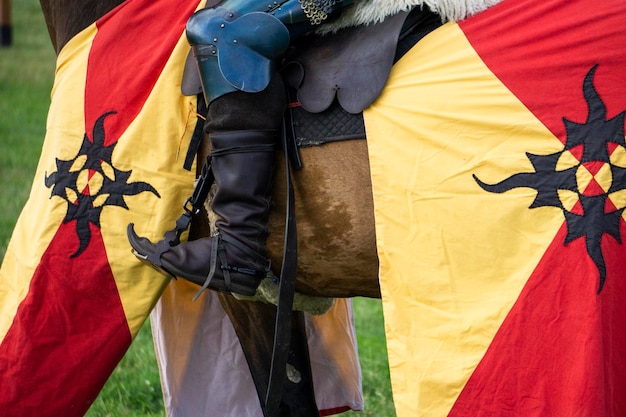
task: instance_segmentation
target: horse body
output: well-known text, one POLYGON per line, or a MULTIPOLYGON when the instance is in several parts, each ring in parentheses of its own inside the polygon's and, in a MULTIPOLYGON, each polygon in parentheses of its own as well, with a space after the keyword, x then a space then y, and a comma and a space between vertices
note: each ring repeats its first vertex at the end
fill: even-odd
MULTIPOLYGON (((298 237, 298 265, 296 289, 303 294, 322 297, 352 297, 359 296, 379 298, 380 293, 374 222, 374 213, 367 144, 365 140, 348 140, 300 149, 303 169, 293 172, 293 185, 295 193, 298 237)), ((229 295, 220 294, 220 300, 236 331, 247 359, 262 403, 270 373, 269 358, 272 346, 271 339, 276 308, 264 304, 242 302, 229 295)), ((53 45, 58 53, 72 37, 120 4, 124 0, 90 0, 81 3, 55 0, 40 0, 53 45)), ((282 262, 285 230, 285 216, 287 197, 285 162, 282 155, 277 155, 273 207, 270 218, 270 236, 267 243, 269 256, 275 273, 279 273, 282 262)), ((300 392, 295 391, 284 394, 281 415, 316 415, 315 404, 305 411, 298 404, 310 402, 310 385, 301 384, 300 392)), ((302 352, 302 342, 306 336, 293 330, 291 355, 303 364, 306 359, 306 352, 302 352)), ((209 225, 203 221, 191 234, 192 238, 207 236, 209 225)), ((198 154, 198 161, 204 161, 208 152, 209 141, 205 140, 198 154)), ((399 3, 401 9, 428 2, 414 0, 399 3)), ((367 8, 353 20, 358 22, 368 12, 367 8)), ((468 7, 465 14, 476 10, 468 7)), ((369 17, 374 21, 378 18, 374 14, 369 17)), ((329 25, 328 32, 337 29, 329 25)), ((490 1, 475 0, 477 4, 490 1)))
MULTIPOLYGON (((297 290, 308 295, 330 297, 380 297, 374 226, 374 213, 366 141, 351 140, 329 143, 319 147, 304 148, 300 150, 304 168, 294 173, 294 182, 298 228, 298 263, 297 290)), ((462 18, 481 11, 502 0, 475 0, 446 2, 418 0, 388 2, 379 0, 361 1, 337 21, 323 26, 320 31, 328 33, 343 27, 380 21, 384 16, 415 6, 427 5, 440 14, 443 20, 462 18)), ((80 5, 56 0, 40 0, 53 45, 58 53, 70 38, 124 1, 123 0, 89 1, 80 5)), ((268 249, 275 271, 279 270, 282 261, 286 191, 284 184, 284 163, 280 160, 277 165, 275 195, 275 207, 271 215, 268 249)), ((204 141, 204 147, 199 151, 198 160, 203 161, 208 152, 208 141, 204 141)))
MULTIPOLYGON (((376 251, 372 186, 370 181, 368 147, 364 139, 330 143, 317 147, 305 148, 300 150, 304 168, 293 173, 298 227, 298 269, 296 289, 303 294, 327 297, 352 297, 356 296, 377 297, 381 296, 378 278, 378 259, 376 251)), ((220 299, 235 328, 249 363, 261 402, 266 391, 270 372, 268 357, 271 349, 271 329, 276 311, 274 307, 266 304, 242 302, 229 295, 220 294, 220 299)), ((81 4, 56 0, 41 0, 42 5, 53 44, 58 52, 71 37, 119 4, 121 0, 109 0, 102 2, 91 0, 81 4)), ((274 193, 274 206, 270 220, 270 237, 268 241, 268 252, 273 264, 274 272, 278 272, 281 267, 285 229, 286 188, 285 183, 285 163, 281 156, 277 156, 276 185, 274 193)), ((443 20, 460 19, 479 12, 501 0, 399 0, 396 2, 407 6, 426 5, 441 15, 443 20)), ((283 408, 280 415, 288 416, 297 415, 302 416, 317 415, 314 404, 304 410, 298 407, 310 400, 310 393, 303 392, 310 388, 303 385, 300 391, 283 394, 283 408)), ((578 321, 572 326, 572 330, 565 329, 557 320, 544 320, 539 328, 543 329, 546 322, 554 321, 557 333, 578 332, 580 328, 578 321)), ((295 350, 302 348, 302 335, 292 333, 292 354, 297 355, 303 352, 295 350)), ((510 395, 527 398, 532 396, 522 396, 517 372, 507 375, 515 382, 512 386, 517 390, 510 395)), ((460 331, 449 330, 455 339, 459 339, 461 334, 471 328, 464 320, 458 320, 460 331)), ((192 234, 194 238, 207 235, 209 223, 205 221, 192 234)), ((522 341, 528 340, 534 346, 549 344, 535 343, 535 339, 519 334, 519 349, 525 353, 522 341)), ((620 318, 621 312, 610 310, 612 299, 607 297, 605 314, 620 318)), ((528 304, 538 320, 543 317, 535 307, 539 297, 530 297, 534 303, 528 304)), ((203 161, 209 151, 203 144, 198 156, 198 161, 203 161)), ((571 302, 576 315, 583 310, 577 298, 571 302)), ((564 317, 561 301, 566 297, 559 293, 558 318, 564 317)), ((425 280, 422 286, 425 291, 439 294, 438 289, 426 286, 429 282, 425 280)), ((512 349, 507 339, 500 339, 511 355, 519 351, 512 349)), ((519 315, 521 323, 528 324, 528 331, 536 323, 519 315)), ((363 0, 362 5, 388 3, 383 0, 363 0)), ((490 381, 493 373, 487 367, 481 376, 490 381)), ((547 358, 542 350, 529 350, 530 354, 536 353, 535 357, 547 358)), ((574 355, 569 363, 580 363, 579 359, 588 357, 574 355)), ((473 389, 485 393, 484 386, 477 382, 473 389)), ((403 321, 413 322, 418 315, 411 309, 412 316, 403 321)), ((551 25, 545 25, 545 33, 555 34, 551 25)), ((503 299, 502 292, 495 291, 494 299, 503 299)), ((436 347, 443 356, 447 354, 438 342, 436 347)), ((409 265, 413 264, 415 251, 409 254, 409 265)), ((530 376, 528 383, 535 384, 535 371, 530 376)), ((425 338, 436 340, 437 335, 428 333, 425 338)), ((516 12, 528 9, 519 1, 516 6, 522 5, 516 12)), ((564 375, 553 368, 549 368, 554 375, 564 375)), ((623 63, 623 55, 611 58, 623 63)), ((593 298, 589 305, 594 309, 597 298, 593 298)), ((328 33, 334 31, 338 27, 327 26, 328 33)), ((447 365, 450 361, 447 357, 439 362, 447 365)), ((607 327, 606 332, 612 336, 614 329, 607 327)), ((555 357, 568 359, 559 351, 555 357)), ((566 286, 560 282, 554 285, 559 289, 566 286)), ((401 293, 407 286, 396 285, 401 293)), ((606 326, 614 326, 612 320, 607 320, 606 326)), ((513 299, 517 300, 518 292, 512 292, 513 299)), ((498 365, 503 367, 506 363, 498 359, 498 365)), ((417 341, 411 347, 423 347, 417 341)), ((427 309, 434 310, 430 304, 424 303, 427 309)), ((471 367, 462 364, 463 372, 471 367)), ((550 311, 546 308, 546 317, 550 319, 550 311)), ((545 13, 548 9, 539 7, 541 13, 545 13)), ((606 361, 603 357, 598 364, 602 365, 606 361)), ((549 37, 537 37, 541 42, 549 37)), ((451 118, 451 124, 455 124, 458 120, 451 118)), ((481 320, 495 323, 491 316, 488 320, 481 320)), ((604 108, 603 105, 596 105, 595 109, 604 108)), ((496 372, 506 373, 502 367, 496 372)), ((306 359, 306 353, 297 360, 306 359)), ((536 9, 532 16, 539 17, 536 9)), ((430 322, 424 331, 429 332, 430 322)), ((539 331, 536 340, 543 336, 539 331)), ((570 121, 559 116, 558 120, 570 121)), ((492 346, 490 339, 485 346, 492 346)), ((409 379, 414 377, 415 373, 410 373, 409 379)), ((596 383, 603 380, 598 376, 596 383)), ((588 91, 595 91, 592 85, 588 91)), ((599 313, 594 310, 592 317, 599 313)), ((587 40, 596 41, 599 37, 587 40)), ((483 302, 482 297, 476 304, 483 302)), ((372 153, 372 162, 376 154, 372 153)), ((444 385, 439 391, 445 391, 444 385)), ((460 415, 465 415, 461 408, 460 415)), ((568 265, 560 261, 560 265, 568 265)), ((489 287, 494 288, 491 281, 489 287)), ((498 389, 505 385, 499 384, 498 389)))
MULTIPOLYGON (((304 294, 326 297, 351 297, 355 296, 380 297, 378 282, 378 261, 376 255, 373 206, 366 143, 363 139, 326 144, 320 147, 301 149, 304 168, 294 173, 294 187, 297 198, 296 207, 298 230, 298 263, 297 290, 304 294)), ((276 208, 272 213, 270 224, 271 232, 268 248, 273 263, 278 269, 282 260, 284 228, 285 192, 283 162, 277 172, 276 208)))

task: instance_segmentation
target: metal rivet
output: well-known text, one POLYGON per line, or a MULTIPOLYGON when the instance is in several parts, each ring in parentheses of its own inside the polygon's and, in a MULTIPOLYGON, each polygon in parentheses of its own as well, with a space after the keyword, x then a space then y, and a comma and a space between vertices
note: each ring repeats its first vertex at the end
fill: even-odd
POLYGON ((222 23, 220 26, 220 28, 224 28, 226 26, 222 23))
POLYGON ((238 42, 235 38, 233 41, 233 43, 237 43, 238 42))
POLYGON ((218 42, 218 38, 213 38, 213 42, 218 42))

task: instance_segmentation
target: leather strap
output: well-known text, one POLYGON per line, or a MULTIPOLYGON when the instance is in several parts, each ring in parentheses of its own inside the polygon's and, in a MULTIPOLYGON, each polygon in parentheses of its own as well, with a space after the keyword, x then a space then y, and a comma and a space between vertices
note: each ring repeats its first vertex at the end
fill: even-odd
MULTIPOLYGON (((198 292, 193 297, 192 301, 196 301, 199 297, 203 291, 204 291, 208 288, 213 277, 216 269, 217 261, 218 248, 220 244, 218 234, 211 235, 211 250, 210 257, 211 263, 209 272, 204 283, 198 292)), ((228 278, 229 282, 231 280, 228 278)))
POLYGON ((285 157, 287 189, 287 200, 285 234, 283 260, 280 276, 279 294, 275 326, 274 341, 270 374, 264 408, 264 417, 278 417, 283 387, 286 376, 286 370, 291 338, 291 330, 297 266, 297 236, 295 210, 295 201, 293 187, 291 178, 286 129, 283 124, 283 146, 285 157))

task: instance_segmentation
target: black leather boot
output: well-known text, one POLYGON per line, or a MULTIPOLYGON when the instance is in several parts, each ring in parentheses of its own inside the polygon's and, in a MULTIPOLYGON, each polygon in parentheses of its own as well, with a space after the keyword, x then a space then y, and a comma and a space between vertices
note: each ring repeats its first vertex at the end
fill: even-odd
MULTIPOLYGON (((238 131, 211 134, 212 150, 212 168, 217 186, 216 192, 211 202, 212 209, 220 217, 216 222, 217 231, 213 236, 179 244, 161 254, 159 267, 174 276, 181 277, 203 286, 210 274, 209 288, 253 296, 260 281, 268 273, 269 264, 266 258, 265 244, 268 234, 267 222, 270 208, 271 187, 274 156, 275 131, 238 131)), ((138 257, 147 259, 155 250, 155 245, 145 238, 140 238, 130 229, 129 240, 138 257)))
POLYGON ((202 286, 217 290, 245 295, 254 295, 259 284, 269 270, 269 261, 266 257, 266 240, 268 236, 268 220, 270 209, 273 175, 273 167, 278 128, 281 123, 285 103, 284 88, 281 80, 275 80, 266 91, 254 94, 239 92, 228 94, 210 104, 205 129, 210 132, 212 163, 212 169, 215 179, 216 191, 211 201, 211 208, 219 217, 215 224, 217 231, 212 236, 171 246, 161 253, 156 244, 135 234, 132 223, 128 229, 128 238, 137 258, 173 276, 183 278, 202 286), (246 130, 233 129, 240 126, 246 130))

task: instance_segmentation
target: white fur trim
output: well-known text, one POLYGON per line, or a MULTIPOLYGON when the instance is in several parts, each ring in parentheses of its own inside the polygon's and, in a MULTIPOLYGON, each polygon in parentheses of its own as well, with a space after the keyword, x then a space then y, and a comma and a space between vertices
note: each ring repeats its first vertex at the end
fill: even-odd
POLYGON ((354 4, 347 8, 339 18, 331 23, 323 25, 316 31, 321 34, 334 32, 345 27, 367 24, 379 23, 387 16, 395 14, 401 11, 407 11, 416 6, 427 6, 434 12, 440 15, 443 22, 452 21, 459 21, 483 11, 503 0, 357 0, 354 4))

